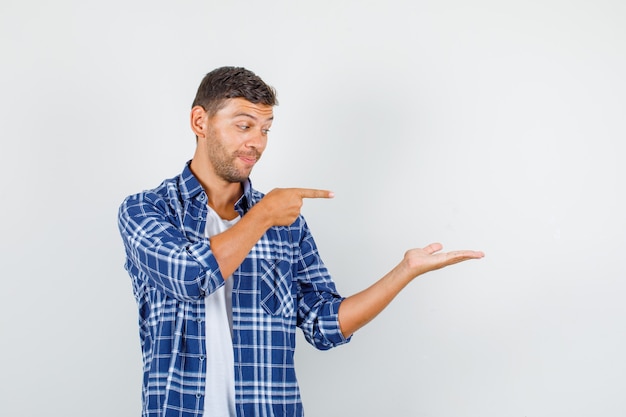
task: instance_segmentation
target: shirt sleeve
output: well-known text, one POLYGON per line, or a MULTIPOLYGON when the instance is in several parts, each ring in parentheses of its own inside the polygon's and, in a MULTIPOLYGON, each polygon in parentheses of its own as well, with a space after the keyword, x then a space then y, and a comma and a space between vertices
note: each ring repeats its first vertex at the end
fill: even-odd
POLYGON ((147 284, 155 287, 173 298, 185 301, 193 301, 204 297, 223 285, 224 281, 215 258, 212 253, 208 239, 204 238, 192 243, 174 222, 176 216, 171 216, 166 202, 154 193, 143 193, 126 198, 120 207, 118 215, 118 224, 127 255, 126 268, 131 275, 140 280, 146 280, 147 284))
POLYGON ((349 342, 350 338, 345 338, 341 330, 338 317, 339 306, 344 299, 339 293, 319 255, 316 244, 305 222, 300 241, 300 250, 298 262, 298 324, 302 330, 307 341, 318 349, 325 350, 349 342))

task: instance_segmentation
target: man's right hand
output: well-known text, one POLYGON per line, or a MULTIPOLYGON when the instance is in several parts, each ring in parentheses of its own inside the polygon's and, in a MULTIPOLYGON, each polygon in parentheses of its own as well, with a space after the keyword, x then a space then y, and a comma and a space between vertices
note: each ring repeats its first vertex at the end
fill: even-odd
POLYGON ((304 198, 330 198, 334 196, 332 192, 325 190, 298 188, 288 188, 284 189, 274 189, 250 209, 247 215, 243 216, 233 227, 210 238, 213 253, 218 263, 223 276, 226 279, 236 270, 252 248, 268 229, 274 226, 288 226, 294 223, 300 213, 304 198))
POLYGON ((270 226, 289 226, 295 221, 300 214, 304 198, 333 198, 334 194, 331 191, 305 188, 278 188, 269 192, 255 207, 264 214, 270 226))

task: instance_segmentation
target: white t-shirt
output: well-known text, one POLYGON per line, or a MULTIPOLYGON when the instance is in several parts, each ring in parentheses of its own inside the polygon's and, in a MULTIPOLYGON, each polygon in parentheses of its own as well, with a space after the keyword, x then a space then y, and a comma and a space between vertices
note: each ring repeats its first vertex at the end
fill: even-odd
MULTIPOLYGON (((207 363, 206 382, 206 391, 204 409, 204 416, 209 417, 235 417, 234 364, 232 337, 232 279, 229 277, 223 286, 205 298, 206 312, 206 359, 207 363)), ((233 226, 241 218, 239 217, 229 221, 220 218, 216 212, 209 207, 206 229, 206 236, 210 237, 220 233, 233 226)))

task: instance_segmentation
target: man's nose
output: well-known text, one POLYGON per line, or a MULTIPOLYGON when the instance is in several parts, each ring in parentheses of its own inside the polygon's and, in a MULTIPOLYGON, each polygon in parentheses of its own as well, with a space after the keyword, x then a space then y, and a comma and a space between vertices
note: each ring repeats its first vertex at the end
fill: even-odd
POLYGON ((249 137, 247 143, 246 141, 246 146, 251 147, 253 147, 259 149, 264 149, 265 146, 267 141, 267 135, 262 132, 264 131, 259 130, 255 130, 249 137))

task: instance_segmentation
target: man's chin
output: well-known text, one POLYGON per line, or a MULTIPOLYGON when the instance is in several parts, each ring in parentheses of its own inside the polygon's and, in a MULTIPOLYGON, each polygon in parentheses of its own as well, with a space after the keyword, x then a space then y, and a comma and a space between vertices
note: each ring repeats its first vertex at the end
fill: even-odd
POLYGON ((221 177, 228 182, 233 183, 240 183, 245 181, 249 178, 251 171, 250 169, 249 171, 245 172, 241 172, 234 174, 221 177))

